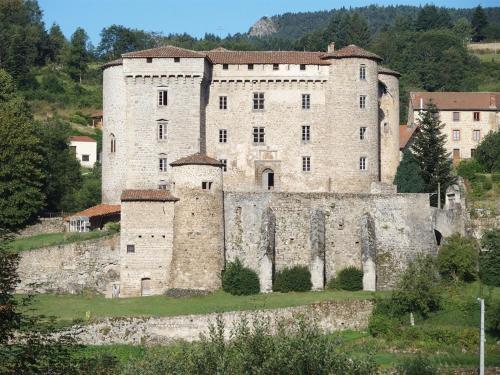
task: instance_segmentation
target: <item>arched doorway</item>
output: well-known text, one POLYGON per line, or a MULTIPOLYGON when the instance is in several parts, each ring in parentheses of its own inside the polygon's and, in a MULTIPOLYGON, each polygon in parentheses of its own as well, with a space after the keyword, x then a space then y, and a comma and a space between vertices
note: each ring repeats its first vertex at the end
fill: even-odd
POLYGON ((141 281, 141 296, 147 296, 151 295, 151 279, 149 278, 142 278, 141 281))
POLYGON ((274 171, 271 169, 265 169, 262 173, 262 186, 264 190, 273 190, 275 186, 275 180, 274 171))

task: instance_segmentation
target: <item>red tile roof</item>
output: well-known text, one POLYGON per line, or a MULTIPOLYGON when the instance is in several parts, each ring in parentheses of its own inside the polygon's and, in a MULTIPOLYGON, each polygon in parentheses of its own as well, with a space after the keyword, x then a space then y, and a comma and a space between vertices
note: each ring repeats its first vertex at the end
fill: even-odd
POLYGON ((411 103, 414 110, 420 109, 421 98, 424 106, 431 100, 437 106, 439 110, 472 110, 495 111, 500 110, 500 92, 411 92, 410 97, 411 103))
POLYGON ((90 137, 86 136, 71 136, 70 139, 71 141, 78 142, 96 142, 96 140, 90 137))
POLYGON ((98 205, 88 208, 84 210, 71 215, 72 216, 64 217, 67 222, 71 217, 79 216, 92 217, 99 217, 103 216, 120 214, 121 209, 121 205, 99 204, 98 205))
POLYGON ((130 189, 128 190, 124 190, 121 195, 121 202, 134 201, 143 201, 174 202, 180 200, 169 192, 170 191, 157 189, 158 190, 134 190, 130 189))
POLYGON ((372 59, 378 61, 382 61, 381 57, 375 54, 365 50, 353 44, 350 45, 335 51, 323 54, 323 58, 335 58, 339 59, 344 58, 363 58, 372 59))
POLYGON ((105 69, 109 67, 122 65, 123 64, 123 60, 122 58, 118 58, 120 59, 113 60, 106 63, 102 65, 101 64, 101 69, 105 69))
POLYGON ((323 52, 311 52, 289 51, 246 51, 212 50, 207 53, 207 55, 214 64, 294 64, 317 65, 329 65, 329 61, 322 60, 323 52))
POLYGON ((104 117, 103 116, 103 110, 99 110, 95 111, 94 113, 92 113, 91 117, 94 118, 104 117))
POLYGON ((187 58, 205 58, 207 53, 202 53, 182 48, 177 47, 170 45, 144 50, 126 53, 121 56, 124 58, 172 58, 176 57, 187 58))
POLYGON ((400 150, 404 149, 407 145, 411 138, 416 134, 416 131, 419 127, 415 125, 410 127, 405 124, 399 126, 399 144, 400 150))
POLYGON ((401 75, 400 73, 396 71, 385 67, 379 66, 378 69, 378 74, 383 74, 397 76, 395 77, 400 77, 401 75))
POLYGON ((210 157, 204 154, 198 153, 181 158, 169 164, 173 167, 187 165, 206 165, 220 167, 224 166, 220 161, 210 157))

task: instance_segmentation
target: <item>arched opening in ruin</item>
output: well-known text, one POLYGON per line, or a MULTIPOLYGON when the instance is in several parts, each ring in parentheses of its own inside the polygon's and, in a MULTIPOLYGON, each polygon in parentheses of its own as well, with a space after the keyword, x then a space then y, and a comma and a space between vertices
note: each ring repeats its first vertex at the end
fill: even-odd
POLYGON ((441 233, 437 230, 434 230, 434 232, 436 240, 437 245, 439 246, 441 245, 442 237, 443 237, 441 233))
POLYGON ((151 295, 151 279, 149 278, 142 278, 141 281, 141 296, 147 296, 151 295))
POLYGON ((262 181, 263 189, 266 190, 274 190, 275 184, 275 178, 274 171, 271 169, 265 169, 262 173, 262 181))

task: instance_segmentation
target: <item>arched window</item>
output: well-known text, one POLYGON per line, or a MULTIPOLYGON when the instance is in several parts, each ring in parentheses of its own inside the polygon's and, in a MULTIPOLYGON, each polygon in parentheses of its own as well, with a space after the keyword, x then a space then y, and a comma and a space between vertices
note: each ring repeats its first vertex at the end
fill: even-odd
POLYGON ((168 120, 160 119, 162 120, 157 120, 157 139, 160 140, 166 140, 167 138, 167 130, 168 120))
POLYGON ((116 139, 114 134, 112 132, 110 135, 110 151, 111 153, 115 153, 116 151, 116 139))

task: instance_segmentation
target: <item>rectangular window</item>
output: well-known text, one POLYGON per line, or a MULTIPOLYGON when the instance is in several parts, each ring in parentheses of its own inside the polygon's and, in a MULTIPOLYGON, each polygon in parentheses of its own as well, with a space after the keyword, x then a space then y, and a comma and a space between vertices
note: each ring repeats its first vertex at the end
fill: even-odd
POLYGON ((460 112, 453 112, 453 121, 460 121, 460 112))
POLYGON ((135 253, 135 245, 131 244, 128 244, 127 247, 127 253, 135 253))
POLYGON ((254 64, 248 64, 247 66, 248 70, 253 70, 254 68, 254 64))
POLYGON ((473 140, 479 142, 481 139, 481 131, 479 130, 473 130, 473 140))
POLYGON ((219 99, 219 108, 222 110, 226 110, 227 108, 227 96, 220 96, 219 99))
POLYGON ((454 141, 460 141, 460 130, 453 130, 452 134, 453 140, 454 141))
POLYGON ((310 109, 310 94, 302 94, 302 109, 310 109))
POLYGON ((362 140, 366 139, 366 127, 360 127, 359 136, 360 140, 362 140))
POLYGON ((474 149, 474 148, 470 150, 471 156, 471 157, 475 157, 476 149, 474 149))
POLYGON ((258 143, 263 144, 265 141, 265 128, 263 127, 253 127, 253 143, 258 143))
POLYGON ((219 160, 222 164, 222 168, 223 172, 226 172, 227 170, 227 159, 221 159, 219 160))
POLYGON ((360 66, 359 72, 359 76, 360 80, 366 80, 366 65, 362 64, 360 66))
POLYGON ((174 61, 175 63, 179 63, 180 61, 180 57, 174 57, 174 61))
POLYGON ((365 170, 367 169, 366 157, 360 157, 359 162, 359 169, 364 171, 365 170))
POLYGON ((212 182, 203 181, 202 184, 202 190, 208 191, 211 190, 212 182))
POLYGON ((165 90, 161 90, 159 91, 158 92, 158 105, 161 106, 166 106, 168 101, 167 98, 167 91, 165 90))
POLYGON ((309 172, 311 169, 311 163, 310 156, 303 156, 302 159, 302 171, 307 172, 309 172))
POLYGON ((227 64, 223 64, 222 68, 224 69, 222 70, 228 70, 229 69, 229 65, 227 64))
POLYGON ((480 112, 475 112, 474 111, 473 116, 474 121, 480 121, 480 112))
POLYGON ((90 158, 89 155, 83 154, 82 157, 82 161, 89 161, 90 158))
POLYGON ((162 180, 159 183, 158 188, 161 190, 167 190, 167 185, 166 181, 162 180))
POLYGON ((305 69, 306 71, 306 64, 300 64, 300 70, 304 71, 305 69))
POLYGON ((366 96, 364 95, 360 95, 359 100, 359 108, 361 109, 365 109, 366 107, 366 96))
POLYGON ((153 59, 154 58, 147 58, 146 61, 148 63, 152 63, 153 59))
POLYGON ((166 172, 167 170, 167 158, 163 157, 160 157, 159 162, 159 171, 162 172, 166 172))
POLYGON ((303 126, 302 127, 302 141, 305 142, 310 141, 310 127, 309 125, 305 125, 303 126))
POLYGON ((263 110, 264 108, 264 93, 260 92, 253 94, 253 109, 256 110, 263 110))
POLYGON ((273 64, 273 70, 277 71, 278 69, 279 71, 279 64, 273 64))
POLYGON ((227 129, 219 129, 219 143, 227 143, 227 129))
POLYGON ((158 140, 165 140, 167 137, 167 123, 165 122, 159 122, 158 125, 158 140))

